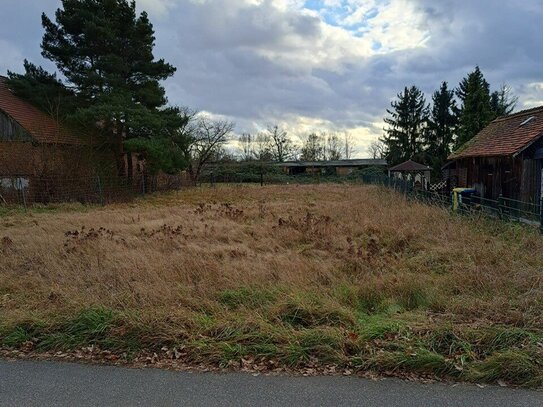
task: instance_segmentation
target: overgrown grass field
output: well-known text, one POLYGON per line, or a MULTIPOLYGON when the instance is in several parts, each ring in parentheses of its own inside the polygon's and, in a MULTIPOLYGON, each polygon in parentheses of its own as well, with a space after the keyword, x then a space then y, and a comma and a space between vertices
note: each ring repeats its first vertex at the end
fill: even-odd
POLYGON ((396 193, 369 186, 337 185, 202 188, 155 196, 134 203, 100 208, 82 208, 24 213, 7 211, 0 219, 0 346, 41 352, 53 350, 69 351, 92 345, 129 358, 141 351, 157 351, 190 363, 229 366, 246 359, 267 367, 333 366, 339 369, 390 374, 415 374, 479 382, 504 382, 526 386, 543 386, 543 239, 536 230, 517 225, 451 215, 448 211, 407 201, 396 193))

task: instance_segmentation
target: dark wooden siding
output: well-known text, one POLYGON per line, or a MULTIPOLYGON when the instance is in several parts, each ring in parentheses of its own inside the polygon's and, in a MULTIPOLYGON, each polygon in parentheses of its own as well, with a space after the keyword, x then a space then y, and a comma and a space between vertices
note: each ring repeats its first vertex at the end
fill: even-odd
POLYGON ((534 203, 538 202, 540 197, 541 169, 541 162, 534 159, 531 150, 516 157, 480 157, 461 159, 456 162, 455 176, 458 180, 458 186, 475 188, 480 196, 490 199, 496 199, 501 195, 508 198, 534 203))
POLYGON ((0 109, 0 141, 32 141, 32 138, 28 132, 22 127, 13 119, 2 111, 0 109))
POLYGON ((535 202, 537 192, 536 183, 537 176, 536 171, 536 161, 532 159, 523 159, 522 162, 521 185, 520 190, 520 195, 519 199, 526 202, 535 202))

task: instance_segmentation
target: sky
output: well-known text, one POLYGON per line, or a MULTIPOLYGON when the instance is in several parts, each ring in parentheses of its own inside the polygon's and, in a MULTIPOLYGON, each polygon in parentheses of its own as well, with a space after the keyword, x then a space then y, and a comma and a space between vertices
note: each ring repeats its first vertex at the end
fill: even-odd
MULTIPOLYGON (((494 90, 507 83, 519 98, 517 110, 543 105, 543 42, 541 38, 543 0, 193 0, 137 0, 138 9, 148 11, 156 32, 155 55, 178 67, 177 74, 164 83, 170 104, 192 107, 213 117, 235 121, 237 133, 262 131, 269 125, 280 125, 296 138, 313 131, 348 132, 355 139, 356 157, 368 156, 367 146, 383 134, 383 118, 390 103, 405 86, 418 85, 425 93, 428 101, 444 79, 453 87, 478 64, 494 90)), ((4 17, 0 29, 0 75, 8 70, 21 71, 24 57, 53 71, 54 67, 40 56, 40 43, 43 32, 40 18, 42 11, 52 17, 61 0, 0 0, 4 17)))

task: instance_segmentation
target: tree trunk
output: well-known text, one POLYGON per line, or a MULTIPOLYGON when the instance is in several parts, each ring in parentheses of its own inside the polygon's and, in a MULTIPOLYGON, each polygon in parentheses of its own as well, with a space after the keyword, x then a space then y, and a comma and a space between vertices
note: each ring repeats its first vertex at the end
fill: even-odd
POLYGON ((126 153, 127 161, 127 177, 131 186, 133 183, 133 159, 132 154, 130 151, 126 153))
POLYGON ((196 167, 191 163, 189 166, 188 170, 190 179, 193 186, 197 186, 198 178, 199 178, 200 168, 199 166, 196 167))
POLYGON ((116 142, 113 147, 113 153, 115 157, 116 165, 117 169, 117 173, 119 177, 124 177, 125 175, 125 166, 124 155, 122 146, 122 142, 120 143, 116 142))
POLYGON ((119 177, 123 177, 127 176, 127 172, 123 142, 123 126, 118 119, 115 124, 116 141, 115 148, 116 146, 117 168, 119 177))

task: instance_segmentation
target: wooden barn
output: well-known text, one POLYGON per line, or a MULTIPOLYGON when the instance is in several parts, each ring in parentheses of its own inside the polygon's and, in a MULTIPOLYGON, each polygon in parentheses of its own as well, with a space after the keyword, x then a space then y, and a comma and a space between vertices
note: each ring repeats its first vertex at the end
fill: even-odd
POLYGON ((449 157, 450 162, 444 167, 444 174, 451 179, 453 186, 475 188, 479 195, 485 198, 496 199, 501 195, 504 197, 532 203, 539 203, 542 197, 543 129, 543 106, 511 114, 513 115, 497 118, 471 140, 462 146, 449 157))
POLYGON ((37 194, 43 197, 43 191, 52 192, 53 184, 59 180, 64 183, 68 180, 81 179, 94 175, 98 163, 115 166, 111 153, 104 154, 98 151, 97 144, 87 136, 83 137, 75 131, 71 131, 59 124, 54 118, 13 94, 7 85, 6 78, 0 76, 0 195, 4 201, 11 196, 23 193, 31 200, 37 194))

